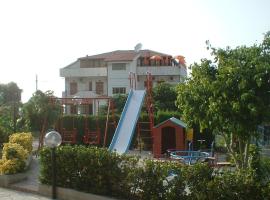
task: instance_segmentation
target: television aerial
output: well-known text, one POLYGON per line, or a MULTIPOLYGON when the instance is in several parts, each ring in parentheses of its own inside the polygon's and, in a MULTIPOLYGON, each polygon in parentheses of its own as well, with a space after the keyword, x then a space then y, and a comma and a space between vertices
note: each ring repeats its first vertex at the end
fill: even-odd
POLYGON ((139 52, 142 48, 142 44, 140 43, 138 43, 134 48, 135 52, 139 52))

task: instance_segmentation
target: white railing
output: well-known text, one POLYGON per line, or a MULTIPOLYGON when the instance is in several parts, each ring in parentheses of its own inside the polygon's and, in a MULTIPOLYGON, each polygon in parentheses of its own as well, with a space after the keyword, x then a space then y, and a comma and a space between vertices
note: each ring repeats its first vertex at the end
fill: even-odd
POLYGON ((60 69, 60 76, 63 77, 85 77, 102 76, 107 76, 107 68, 105 67, 101 67, 97 68, 82 68, 70 69, 66 68, 60 69))
POLYGON ((153 75, 181 75, 185 76, 185 70, 181 69, 180 67, 174 66, 154 66, 156 67, 147 66, 143 67, 139 66, 137 68, 137 74, 140 75, 146 75, 147 72, 150 72, 152 76, 153 75))

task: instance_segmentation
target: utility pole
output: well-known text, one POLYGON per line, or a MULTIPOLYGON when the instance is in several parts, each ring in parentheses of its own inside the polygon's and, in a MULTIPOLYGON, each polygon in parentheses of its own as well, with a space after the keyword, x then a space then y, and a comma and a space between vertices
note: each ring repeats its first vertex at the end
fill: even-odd
POLYGON ((36 92, 38 89, 38 75, 36 73, 36 92))

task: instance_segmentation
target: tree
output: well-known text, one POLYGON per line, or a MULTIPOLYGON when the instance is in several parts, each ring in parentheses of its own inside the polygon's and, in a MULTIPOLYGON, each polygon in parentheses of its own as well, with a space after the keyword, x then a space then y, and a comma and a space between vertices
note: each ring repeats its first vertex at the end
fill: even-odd
POLYGON ((116 113, 120 113, 122 112, 126 102, 127 98, 128 95, 126 94, 115 94, 117 95, 113 95, 113 101, 115 109, 116 109, 116 113))
POLYGON ((0 84, 0 125, 6 134, 9 134, 13 132, 16 132, 16 123, 19 116, 19 109, 21 105, 21 94, 22 90, 18 87, 16 83, 12 82, 11 82, 7 84, 0 84))
POLYGON ((43 144, 43 140, 45 133, 48 129, 53 127, 61 113, 61 106, 57 102, 53 102, 51 98, 54 98, 53 93, 52 91, 47 91, 44 93, 41 91, 36 91, 27 103, 23 105, 23 114, 24 118, 22 120, 26 122, 31 130, 38 131, 40 132, 39 142, 41 146, 43 144))
POLYGON ((227 149, 229 153, 232 157, 238 169, 247 168, 249 163, 249 148, 252 137, 256 136, 258 125, 270 121, 270 35, 268 32, 260 45, 255 44, 251 47, 241 46, 234 49, 230 48, 222 49, 210 48, 214 61, 203 59, 200 64, 196 63, 192 65, 192 76, 185 83, 178 86, 178 90, 177 105, 184 119, 190 126, 194 123, 200 124, 201 129, 209 128, 220 134, 224 137, 227 149))
POLYGON ((166 110, 175 111, 177 108, 175 104, 176 99, 177 97, 177 93, 175 89, 175 87, 170 84, 163 82, 154 87, 153 90, 153 96, 155 108, 155 110, 166 110))

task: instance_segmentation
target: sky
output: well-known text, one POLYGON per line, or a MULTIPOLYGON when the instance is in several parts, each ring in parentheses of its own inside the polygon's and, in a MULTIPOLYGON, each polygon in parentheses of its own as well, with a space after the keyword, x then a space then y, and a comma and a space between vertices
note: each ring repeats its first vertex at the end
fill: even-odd
POLYGON ((0 83, 16 82, 23 91, 22 96, 23 103, 29 100, 36 88, 36 74, 38 78, 38 89, 43 91, 52 90, 60 97, 64 88, 64 78, 60 77, 59 70, 81 57, 117 50, 132 50, 137 43, 141 43, 143 49, 149 49, 173 55, 184 55, 188 65, 198 61, 202 58, 209 57, 209 53, 206 49, 205 41, 209 40, 212 46, 223 48, 227 46, 234 47, 244 45, 248 46, 262 41, 264 32, 270 31, 270 0, 112 0, 0 0, 0 83))

